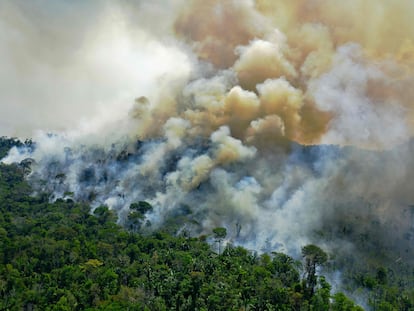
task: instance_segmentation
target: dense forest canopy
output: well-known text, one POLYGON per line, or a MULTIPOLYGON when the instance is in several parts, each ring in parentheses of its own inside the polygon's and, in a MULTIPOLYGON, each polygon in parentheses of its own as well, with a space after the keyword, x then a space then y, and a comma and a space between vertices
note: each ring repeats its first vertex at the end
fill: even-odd
MULTIPOLYGON (((143 201, 134 203, 128 216, 130 226, 122 227, 116 224, 117 215, 106 206, 100 206, 91 211, 91 207, 84 203, 77 203, 70 199, 59 199, 51 204, 48 193, 32 195, 33 190, 23 177, 28 171, 23 161, 20 165, 0 164, 0 309, 5 310, 223 310, 341 310, 353 311, 362 309, 340 292, 334 292, 323 274, 329 275, 337 269, 344 269, 344 288, 360 296, 354 296, 366 306, 378 310, 410 310, 414 307, 413 268, 378 266, 378 261, 358 263, 356 257, 337 258, 343 254, 328 254, 316 245, 305 245, 301 250, 303 259, 295 259, 281 252, 261 253, 230 244, 221 245, 228 232, 225 228, 214 228, 210 235, 218 245, 206 243, 208 236, 192 237, 185 231, 177 231, 180 227, 173 219, 158 231, 150 231, 142 224, 145 214, 152 209, 151 205, 143 201), (318 266, 324 267, 321 275, 318 266)), ((0 138, 1 151, 21 143, 17 139, 0 138)))
POLYGON ((414 226, 414 106, 414 48, 414 1, 400 0, 198 0, 42 1, 2 0, 0 6, 0 134, 20 139, 2 138, 0 148, 3 270, 0 289, 6 309, 125 308, 124 302, 142 309, 286 309, 357 309, 346 295, 363 307, 378 310, 409 310, 413 308, 414 226))
MULTIPOLYGON (((341 293, 331 293, 331 287, 322 276, 317 276, 314 268, 307 269, 307 279, 301 277, 301 263, 282 253, 261 254, 228 244, 223 250, 216 253, 203 237, 190 237, 182 234, 177 236, 171 227, 145 235, 123 228, 116 224, 117 215, 105 206, 97 207, 92 214, 88 204, 76 203, 70 199, 50 203, 47 195, 31 196, 32 190, 24 179, 25 166, 0 164, 0 310, 239 310, 360 310, 356 305, 341 293)), ((323 264, 327 255, 315 245, 304 247, 304 257, 313 264, 323 264)), ((135 214, 142 215, 152 208, 147 202, 139 202, 130 207, 135 214)), ((221 243, 226 234, 226 228, 215 228, 211 234, 221 243)), ((0 142, 2 149, 21 142, 3 137, 0 142)))

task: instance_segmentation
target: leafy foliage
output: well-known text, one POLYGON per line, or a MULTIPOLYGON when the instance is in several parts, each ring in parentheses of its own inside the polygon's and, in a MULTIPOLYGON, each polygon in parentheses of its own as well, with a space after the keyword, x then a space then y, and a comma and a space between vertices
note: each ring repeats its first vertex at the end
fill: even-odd
MULTIPOLYGON (((29 197, 30 189, 23 179, 23 171, 17 166, 0 165, 0 208, 1 212, 0 223, 0 310, 9 310, 213 310, 308 310, 316 308, 329 308, 330 286, 325 281, 321 282, 313 297, 307 298, 299 276, 296 262, 287 255, 277 253, 259 256, 241 247, 228 246, 219 255, 202 239, 171 235, 161 231, 145 236, 125 230, 116 224, 115 214, 105 206, 97 207, 91 215, 89 206, 68 200, 61 200, 51 203, 41 197, 29 197)), ((213 234, 221 241, 226 235, 225 228, 218 228, 213 234)), ((143 213, 150 207, 142 203, 133 212, 143 213)))
POLYGON ((306 292, 307 297, 310 298, 313 296, 317 283, 317 279, 316 270, 317 266, 322 265, 327 261, 328 257, 326 253, 316 245, 311 244, 303 247, 302 250, 302 255, 305 259, 305 266, 306 278, 305 282, 306 292))
MULTIPOLYGON (((326 253, 314 244, 302 248, 308 277, 301 280, 300 263, 285 254, 277 253, 258 255, 241 247, 228 245, 217 254, 205 241, 205 237, 174 236, 164 230, 145 235, 138 233, 145 214, 152 208, 147 202, 140 202, 132 204, 128 231, 116 224, 116 215, 105 206, 99 206, 92 213, 88 205, 60 199, 53 203, 48 202, 48 195, 30 196, 31 189, 24 179, 24 170, 21 166, 0 164, 0 310, 355 310, 362 310, 341 292, 331 296, 331 287, 324 277, 316 275, 316 266, 324 263, 327 259, 326 253)), ((409 310, 412 306, 413 296, 399 296, 399 292, 386 285, 390 278, 386 269, 378 269, 372 280, 372 288, 381 288, 385 298, 371 300, 379 310, 409 310)), ((220 244, 226 236, 226 228, 215 228, 211 234, 220 244)), ((367 275, 363 284, 369 284, 367 275)))

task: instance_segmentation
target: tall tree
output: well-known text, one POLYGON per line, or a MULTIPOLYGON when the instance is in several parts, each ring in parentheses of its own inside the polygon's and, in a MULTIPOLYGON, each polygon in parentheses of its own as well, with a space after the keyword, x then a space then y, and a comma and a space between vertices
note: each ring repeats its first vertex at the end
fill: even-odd
POLYGON ((305 279, 306 283, 305 292, 308 299, 309 299, 313 296, 317 282, 316 270, 317 266, 323 265, 327 261, 328 257, 326 253, 322 249, 315 245, 311 244, 303 247, 302 250, 302 255, 305 260, 305 279))

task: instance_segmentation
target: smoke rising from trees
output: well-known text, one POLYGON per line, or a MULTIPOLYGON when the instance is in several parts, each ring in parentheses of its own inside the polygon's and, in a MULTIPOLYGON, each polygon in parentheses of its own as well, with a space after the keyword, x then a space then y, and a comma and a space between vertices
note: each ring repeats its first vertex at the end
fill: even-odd
POLYGON ((146 200, 155 207, 147 216, 154 227, 161 226, 167 218, 185 213, 189 222, 183 225, 194 234, 208 233, 215 227, 227 228, 227 238, 256 250, 283 250, 294 254, 306 243, 324 244, 329 249, 339 245, 352 248, 356 239, 363 236, 375 237, 375 243, 395 250, 395 257, 409 259, 408 247, 413 233, 411 205, 414 200, 411 185, 413 167, 411 138, 413 133, 414 31, 412 25, 413 4, 403 0, 385 1, 249 1, 193 1, 135 1, 70 3, 51 1, 3 1, 0 5, 0 36, 5 44, 0 46, 1 84, 0 128, 4 134, 34 137, 35 148, 14 148, 3 161, 7 163, 33 158, 32 171, 29 177, 39 192, 50 191, 53 199, 64 197, 92 201, 95 207, 104 204, 117 211, 122 222, 126 220, 131 203, 146 200))

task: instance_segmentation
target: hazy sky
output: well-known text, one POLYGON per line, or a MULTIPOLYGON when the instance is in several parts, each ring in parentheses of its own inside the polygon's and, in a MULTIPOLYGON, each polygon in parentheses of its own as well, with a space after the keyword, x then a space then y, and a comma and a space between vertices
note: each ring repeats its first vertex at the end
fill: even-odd
MULTIPOLYGON (((98 119, 113 118, 122 112, 126 113, 136 97, 151 94, 162 76, 168 74, 175 75, 188 70, 187 57, 172 44, 163 43, 138 24, 149 17, 143 14, 139 0, 133 5, 125 1, 116 5, 109 1, 36 1, 5 0, 0 3, 0 90, 0 135, 22 135, 31 136, 34 130, 66 130, 78 127, 80 122, 87 127, 98 119)), ((145 8, 150 12, 157 6, 145 8)), ((168 34, 162 39, 167 40, 168 34)), ((161 18, 154 15, 154 19, 161 18)))

